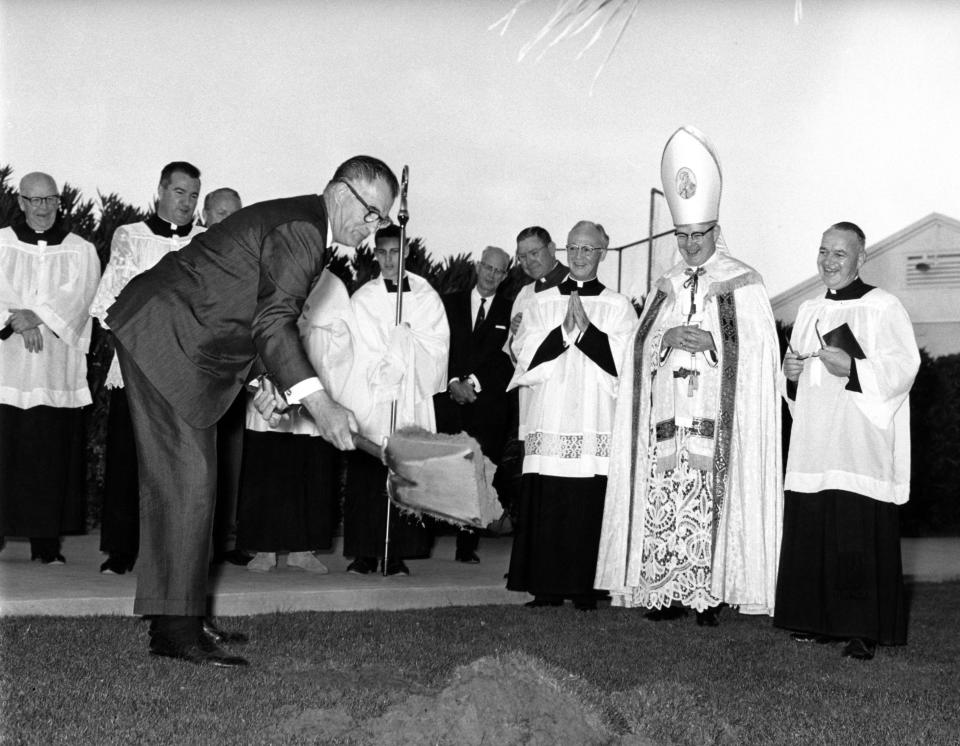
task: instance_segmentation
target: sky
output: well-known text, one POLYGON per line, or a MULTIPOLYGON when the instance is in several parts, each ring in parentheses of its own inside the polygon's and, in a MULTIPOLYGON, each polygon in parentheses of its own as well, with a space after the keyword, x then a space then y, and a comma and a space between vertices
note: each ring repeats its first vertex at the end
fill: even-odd
MULTIPOLYGON (((960 4, 952 0, 803 0, 801 22, 794 21, 795 0, 639 0, 633 20, 595 83, 594 77, 615 38, 616 23, 578 60, 589 33, 518 61, 518 54, 552 14, 556 0, 523 2, 504 34, 489 28, 517 5, 517 0, 233 0, 0 0, 0 162, 13 166, 15 179, 37 169, 80 188, 88 199, 112 192, 143 208, 152 203, 161 166, 172 160, 190 160, 202 170, 203 191, 231 185, 246 203, 322 190, 338 163, 359 152, 381 157, 397 171, 410 165, 409 236, 422 236, 432 255, 478 254, 488 244, 514 251, 518 230, 535 223, 546 227, 562 247, 569 227, 582 218, 603 223, 616 247, 648 235, 651 188, 660 188, 659 164, 663 146, 675 128, 688 123, 706 132, 717 148, 725 177, 719 218, 731 252, 760 271, 772 296, 813 275, 821 232, 831 223, 849 219, 863 226, 870 245, 934 211, 960 218, 960 4)), ((644 291, 647 256, 643 247, 623 252, 620 287, 634 295, 644 291)), ((617 260, 611 252, 602 266, 601 278, 615 287, 617 260)), ((666 206, 656 197, 658 223, 666 206)))

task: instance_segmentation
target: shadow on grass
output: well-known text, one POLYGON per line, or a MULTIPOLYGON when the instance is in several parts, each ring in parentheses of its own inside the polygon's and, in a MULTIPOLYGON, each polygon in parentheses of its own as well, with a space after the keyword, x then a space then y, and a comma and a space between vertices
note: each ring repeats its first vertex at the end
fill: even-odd
MULTIPOLYGON (((148 657, 145 624, 125 617, 0 619, 4 741, 35 743, 363 743, 368 734, 348 727, 388 716, 414 700, 428 712, 431 702, 451 700, 448 684, 464 677, 464 667, 484 657, 534 660, 552 675, 558 689, 574 693, 602 713, 609 742, 697 744, 956 743, 960 727, 960 647, 956 633, 960 610, 960 583, 912 587, 910 640, 905 648, 881 648, 873 662, 858 662, 840 658, 840 645, 799 646, 765 619, 724 611, 719 629, 697 627, 691 618, 651 624, 637 610, 607 609, 585 614, 569 608, 532 610, 514 606, 448 608, 394 612, 309 613, 277 614, 221 621, 249 632, 253 641, 244 651, 253 664, 248 671, 222 671, 148 657), (309 712, 336 714, 318 722, 320 731, 289 727, 309 712)), ((472 736, 455 730, 439 742, 470 743, 472 736)), ((396 730, 390 742, 415 743, 396 730)))

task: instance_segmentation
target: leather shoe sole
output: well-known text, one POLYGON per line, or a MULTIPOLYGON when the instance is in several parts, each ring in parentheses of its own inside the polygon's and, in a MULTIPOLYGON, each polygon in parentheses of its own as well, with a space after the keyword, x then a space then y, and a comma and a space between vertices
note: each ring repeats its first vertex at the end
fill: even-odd
POLYGON ((149 650, 151 655, 170 658, 187 662, 197 665, 208 665, 226 668, 232 668, 248 666, 249 662, 244 658, 231 655, 202 636, 197 643, 189 644, 175 642, 162 637, 155 637, 151 640, 149 650))

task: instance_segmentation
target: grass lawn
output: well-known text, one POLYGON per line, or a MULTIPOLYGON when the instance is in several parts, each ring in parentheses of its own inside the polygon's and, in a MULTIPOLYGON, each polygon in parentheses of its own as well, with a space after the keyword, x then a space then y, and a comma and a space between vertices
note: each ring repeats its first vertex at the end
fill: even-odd
MULTIPOLYGON (((253 665, 247 670, 226 671, 152 658, 146 654, 146 624, 131 618, 0 618, 2 742, 50 744, 211 744, 356 742, 357 735, 331 741, 321 733, 277 729, 306 711, 337 708, 359 723, 381 715, 414 695, 432 697, 447 685, 456 668, 483 657, 525 653, 570 682, 570 690, 597 706, 612 734, 634 734, 612 742, 686 744, 960 744, 960 583, 916 585, 912 590, 909 646, 879 649, 873 662, 842 660, 839 645, 796 644, 767 620, 724 611, 719 629, 697 628, 692 618, 660 623, 647 622, 638 611, 606 608, 589 614, 571 608, 463 607, 400 612, 296 613, 219 620, 223 625, 249 632, 253 642, 242 649, 253 665)), ((441 742, 460 743, 455 732, 441 742)))

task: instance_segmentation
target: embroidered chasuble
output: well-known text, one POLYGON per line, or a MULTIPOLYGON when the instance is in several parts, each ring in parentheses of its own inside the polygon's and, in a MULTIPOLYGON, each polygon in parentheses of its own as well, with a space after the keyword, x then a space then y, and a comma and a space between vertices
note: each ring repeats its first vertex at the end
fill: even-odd
POLYGON ((660 279, 648 299, 626 349, 613 431, 611 460, 595 586, 609 590, 615 606, 662 608, 676 602, 700 610, 725 602, 747 613, 773 613, 783 505, 779 399, 776 391, 779 349, 771 307, 759 275, 747 265, 731 257, 717 227, 717 252, 697 270, 679 262, 660 279), (692 354, 664 346, 662 340, 669 328, 693 324, 711 333, 716 350, 692 354))

